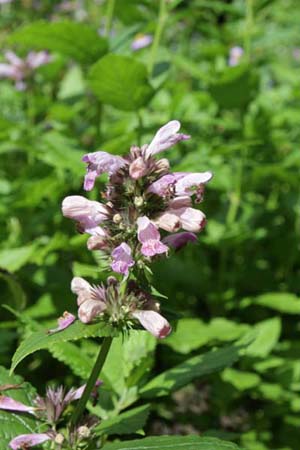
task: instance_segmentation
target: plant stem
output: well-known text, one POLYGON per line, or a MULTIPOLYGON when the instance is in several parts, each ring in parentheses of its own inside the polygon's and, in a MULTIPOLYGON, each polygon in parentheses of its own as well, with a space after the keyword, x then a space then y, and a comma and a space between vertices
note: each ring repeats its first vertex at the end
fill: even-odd
POLYGON ((115 0, 108 0, 107 4, 106 15, 106 21, 105 34, 108 38, 110 33, 112 25, 113 15, 115 4, 115 0))
POLYGON ((155 63, 156 55, 164 26, 165 22, 167 18, 167 13, 166 0, 160 0, 159 10, 159 14, 156 28, 153 43, 151 49, 148 66, 148 71, 151 77, 153 70, 153 68, 155 63))
POLYGON ((100 350, 96 361, 90 376, 88 380, 82 396, 79 401, 71 419, 71 426, 74 427, 80 418, 85 408, 87 402, 94 387, 97 380, 102 369, 109 351, 112 341, 113 337, 105 337, 103 340, 102 345, 100 350))
POLYGON ((251 48, 251 41, 253 29, 254 20, 253 9, 254 4, 254 0, 246 0, 246 9, 245 28, 244 41, 245 53, 248 60, 250 60, 251 48))

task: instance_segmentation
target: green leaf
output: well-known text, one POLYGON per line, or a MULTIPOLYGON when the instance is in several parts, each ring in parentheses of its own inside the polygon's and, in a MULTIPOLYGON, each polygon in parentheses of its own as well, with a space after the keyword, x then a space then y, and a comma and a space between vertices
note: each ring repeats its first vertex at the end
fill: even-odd
POLYGON ((116 417, 103 421, 94 429, 97 434, 102 434, 111 435, 115 434, 119 435, 130 434, 134 433, 140 430, 145 426, 149 413, 150 409, 150 405, 147 404, 142 406, 135 408, 120 414, 116 417))
POLYGON ((255 304, 256 304, 285 313, 290 314, 300 314, 300 299, 295 294, 289 293, 279 293, 273 292, 275 293, 270 293, 264 294, 259 296, 254 299, 255 304))
POLYGON ((85 338, 94 337, 117 336, 119 332, 107 323, 101 323, 87 325, 77 320, 70 326, 64 330, 53 334, 47 334, 47 331, 38 331, 31 334, 28 338, 23 341, 16 351, 12 359, 11 371, 13 371, 20 362, 27 356, 38 350, 45 349, 54 344, 85 338))
POLYGON ((250 356, 265 358, 272 350, 277 343, 279 339, 281 331, 281 322, 280 318, 275 317, 275 318, 265 320, 257 324, 253 329, 257 331, 257 335, 254 341, 246 350, 246 354, 250 356))
POLYGON ((57 52, 74 59, 85 64, 92 63, 98 59, 107 52, 108 46, 107 42, 104 38, 99 36, 98 31, 86 24, 64 20, 55 22, 41 21, 34 22, 21 28, 13 33, 7 41, 11 44, 19 44, 27 49, 48 50, 53 52, 57 52))
POLYGON ((93 91, 102 103, 111 105, 119 109, 127 111, 134 111, 146 105, 153 95, 154 91, 148 80, 146 67, 140 62, 132 58, 124 56, 112 54, 108 54, 98 61, 91 69, 89 73, 89 83, 93 91))
POLYGON ((5 249, 0 251, 0 267, 10 272, 16 272, 29 261, 35 252, 37 245, 34 243, 22 247, 9 249, 5 249))
POLYGON ((157 396, 164 396, 186 385, 195 379, 215 372, 233 364, 233 363, 239 359, 241 347, 235 345, 230 346, 219 349, 191 358, 180 364, 164 372, 153 379, 141 390, 142 396, 147 398, 157 396))
POLYGON ((239 450, 239 447, 233 443, 212 438, 206 438, 198 436, 156 436, 154 437, 148 437, 144 439, 119 442, 105 445, 102 450, 171 450, 169 449, 176 450, 239 450))
POLYGON ((221 376, 222 380, 231 384, 238 390, 243 391, 252 388, 260 384, 261 379, 258 375, 254 373, 236 370, 232 368, 226 368, 221 376))
MULTIPOLYGON (((0 450, 7 450, 9 441, 18 435, 30 433, 36 431, 36 422, 34 418, 26 414, 19 414, 0 410, 0 450)), ((36 395, 35 390, 29 383, 23 383, 23 379, 19 376, 14 375, 10 376, 8 370, 0 366, 0 385, 11 384, 17 384, 22 383, 20 389, 14 389, 6 390, 4 394, 16 400, 31 406, 36 395)))
POLYGON ((76 345, 70 342, 58 342, 60 343, 51 344, 48 349, 54 357, 68 366, 72 371, 76 375, 83 379, 87 379, 92 371, 94 360, 96 358, 92 358, 84 352, 76 345))
POLYGON ((209 323, 204 323, 201 319, 185 318, 178 320, 177 329, 161 343, 168 345, 176 351, 183 354, 187 354, 192 351, 210 342, 221 341, 227 341, 234 340, 240 337, 243 333, 249 329, 249 326, 244 324, 238 324, 225 318, 215 318, 209 323))
POLYGON ((252 99, 257 89, 257 78, 256 74, 251 68, 246 65, 238 65, 240 66, 226 68, 226 69, 222 75, 217 81, 210 84, 209 89, 212 96, 219 105, 220 107, 229 109, 234 108, 244 108, 252 99))
MULTIPOLYGON (((3 280, 7 285, 9 289, 9 297, 10 297, 8 302, 3 298, 2 302, 8 303, 12 304, 14 308, 18 310, 22 310, 25 307, 26 303, 26 297, 25 293, 22 288, 22 287, 15 277, 15 276, 8 272, 0 270, 0 283, 1 289, 2 289, 2 285, 1 280, 3 280)), ((3 289, 2 291, 2 295, 3 297, 4 292, 3 289)))

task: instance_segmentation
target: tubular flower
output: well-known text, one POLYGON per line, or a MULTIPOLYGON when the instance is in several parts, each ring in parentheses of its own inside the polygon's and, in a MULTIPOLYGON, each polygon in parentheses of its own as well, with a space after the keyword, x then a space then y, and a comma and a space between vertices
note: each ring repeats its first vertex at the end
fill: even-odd
POLYGON ((105 299, 105 290, 103 286, 91 286, 85 279, 78 277, 74 277, 71 284, 71 289, 73 293, 77 294, 77 303, 79 307, 78 314, 80 320, 84 323, 90 323, 106 309, 105 299))
MULTIPOLYGON (((62 435, 57 433, 54 429, 53 425, 59 422, 60 419, 69 404, 74 401, 80 399, 83 394, 86 385, 83 385, 77 389, 73 388, 66 392, 62 385, 56 388, 48 387, 46 389, 46 395, 43 397, 37 396, 34 401, 34 406, 29 406, 6 396, 0 396, 0 409, 13 412, 14 413, 29 413, 35 415, 37 419, 53 427, 49 430, 42 433, 38 433, 24 434, 17 436, 10 441, 9 446, 12 450, 26 449, 50 440, 57 443, 60 438, 65 439, 62 435)), ((92 394, 94 397, 101 382, 99 379, 95 384, 92 394)), ((3 388, 6 389, 5 385, 3 388)))
POLYGON ((101 151, 96 152, 87 154, 83 156, 82 161, 87 163, 87 173, 85 177, 84 188, 87 192, 93 189, 96 177, 97 177, 103 173, 113 174, 126 164, 126 161, 122 158, 118 156, 110 155, 109 153, 101 151))
POLYGON ((165 338, 171 331, 171 327, 167 320, 162 316, 158 312, 149 310, 136 310, 132 315, 140 322, 143 327, 153 335, 158 338, 165 338))
POLYGON ((138 218, 137 222, 138 228, 138 240, 142 243, 141 252, 144 256, 153 256, 159 254, 166 253, 169 248, 160 241, 160 234, 158 230, 154 224, 145 216, 138 218))
POLYGON ((0 78, 7 78, 12 80, 16 82, 16 88, 19 90, 23 90, 26 88, 25 79, 32 75, 37 68, 50 62, 51 58, 49 54, 45 51, 35 52, 29 52, 26 58, 22 59, 15 54, 15 53, 11 51, 5 52, 5 57, 8 63, 0 63, 0 78))
POLYGON ((87 172, 84 182, 84 190, 91 190, 94 186, 96 178, 103 173, 108 173, 108 180, 101 196, 101 202, 89 200, 78 195, 66 197, 62 205, 63 215, 76 221, 78 231, 90 234, 87 244, 89 250, 97 251, 102 261, 123 279, 121 284, 114 278, 109 277, 106 286, 91 286, 86 280, 76 277, 72 280, 71 289, 77 295, 78 313, 79 318, 84 324, 99 320, 106 320, 122 329, 129 329, 138 322, 151 333, 160 338, 166 336, 171 328, 167 321, 159 312, 159 306, 151 296, 151 287, 148 281, 150 271, 149 264, 154 260, 168 255, 171 249, 178 250, 189 242, 196 242, 197 238, 195 234, 202 230, 206 221, 204 213, 197 209, 193 208, 193 204, 202 201, 206 183, 211 180, 212 174, 208 171, 191 173, 179 172, 171 172, 169 161, 165 158, 159 159, 156 155, 179 142, 189 139, 188 135, 179 133, 180 121, 172 120, 158 130, 149 145, 132 146, 128 154, 123 157, 100 151, 84 155, 83 160, 87 165, 87 172), (128 287, 134 279, 137 284, 140 276, 143 280, 143 291, 137 286, 133 289, 128 287))
POLYGON ((129 269, 131 267, 135 264, 133 259, 131 255, 131 249, 127 243, 123 242, 117 247, 113 250, 111 255, 113 259, 111 266, 114 271, 121 274, 128 275, 129 269))

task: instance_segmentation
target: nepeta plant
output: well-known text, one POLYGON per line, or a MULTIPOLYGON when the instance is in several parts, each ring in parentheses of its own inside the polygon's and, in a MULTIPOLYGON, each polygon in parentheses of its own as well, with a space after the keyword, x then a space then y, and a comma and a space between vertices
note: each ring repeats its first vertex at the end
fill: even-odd
MULTIPOLYGON (((109 275, 105 284, 93 285, 81 277, 72 278, 71 291, 77 295, 78 316, 86 328, 92 323, 106 324, 123 334, 140 325, 157 338, 164 338, 172 331, 169 322, 160 312, 160 305, 151 284, 151 264, 154 259, 168 256, 188 243, 197 241, 196 234, 202 230, 206 222, 204 213, 198 209, 193 208, 193 202, 202 202, 205 184, 213 177, 210 172, 195 173, 171 172, 168 160, 156 158, 158 154, 179 142, 189 139, 187 135, 179 133, 180 123, 174 119, 160 128, 149 145, 133 146, 126 157, 111 155, 103 151, 86 154, 82 159, 88 165, 83 188, 90 192, 95 186, 97 177, 104 173, 108 175, 105 191, 100 194, 101 202, 76 195, 67 197, 62 202, 63 216, 75 220, 78 232, 90 235, 86 245, 90 251, 100 251, 104 260, 116 276, 109 275)), ((9 443, 13 450, 30 447, 46 441, 51 441, 60 448, 80 448, 88 442, 95 442, 92 430, 96 422, 93 416, 86 415, 81 419, 88 400, 99 383, 98 378, 110 348, 112 337, 107 335, 103 340, 99 355, 86 385, 65 393, 62 387, 56 389, 48 388, 45 399, 38 397, 33 406, 26 406, 4 395, 0 401, 0 408, 17 412, 34 414, 44 428, 37 433, 18 436, 9 443), (67 407, 74 400, 79 400, 74 412, 70 416, 67 407)), ((47 332, 52 335, 73 326, 75 319, 73 314, 66 312, 58 321, 58 327, 47 332)))

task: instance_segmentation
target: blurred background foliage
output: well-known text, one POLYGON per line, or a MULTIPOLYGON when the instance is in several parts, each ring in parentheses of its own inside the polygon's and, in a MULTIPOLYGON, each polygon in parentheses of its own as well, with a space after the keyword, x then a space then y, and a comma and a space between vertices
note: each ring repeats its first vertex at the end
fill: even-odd
MULTIPOLYGON (((214 179, 208 186, 202 207, 209 221, 196 246, 190 246, 169 259, 156 263, 154 286, 170 299, 164 305, 180 315, 176 332, 156 347, 151 339, 133 349, 129 346, 123 369, 114 366, 113 355, 107 367, 108 379, 118 393, 123 392, 121 370, 129 386, 142 377, 148 377, 218 344, 239 338, 244 332, 255 328, 259 336, 239 363, 216 374, 202 378, 178 391, 170 398, 155 402, 145 431, 149 434, 204 434, 233 440, 250 450, 278 449, 298 450, 300 418, 300 299, 300 268, 299 245, 300 217, 299 190, 300 94, 299 85, 300 67, 299 2, 295 0, 118 0, 114 1, 90 0, 16 0, 0 6, 0 39, 4 63, 4 50, 12 49, 21 57, 31 50, 49 50, 53 58, 50 63, 37 69, 22 92, 9 80, 0 81, 0 174, 1 214, 0 283, 3 303, 19 313, 18 319, 6 309, 1 310, 0 337, 0 363, 8 367, 14 350, 22 336, 39 323, 45 326, 65 310, 76 312, 75 297, 69 292, 72 275, 80 275, 99 282, 105 275, 101 270, 102 261, 85 249, 86 237, 76 234, 73 225, 62 217, 60 206, 65 195, 81 194, 84 166, 81 160, 82 154, 99 149, 118 154, 127 153, 130 145, 147 143, 158 128, 171 119, 181 120, 183 132, 193 136, 190 141, 178 145, 167 154, 175 171, 214 171, 214 179), (153 44, 134 52, 131 46, 139 33, 154 36, 153 44), (231 49, 237 46, 243 48, 243 55, 233 66, 229 63, 231 49)), ((21 365, 19 371, 41 391, 49 380, 70 383, 86 377, 91 364, 89 358, 96 351, 94 342, 85 341, 80 348, 85 357, 76 363, 76 344, 37 353, 21 365), (73 363, 67 362, 63 352, 74 355, 73 363)), ((119 361, 121 351, 115 345, 114 358, 119 361)))

